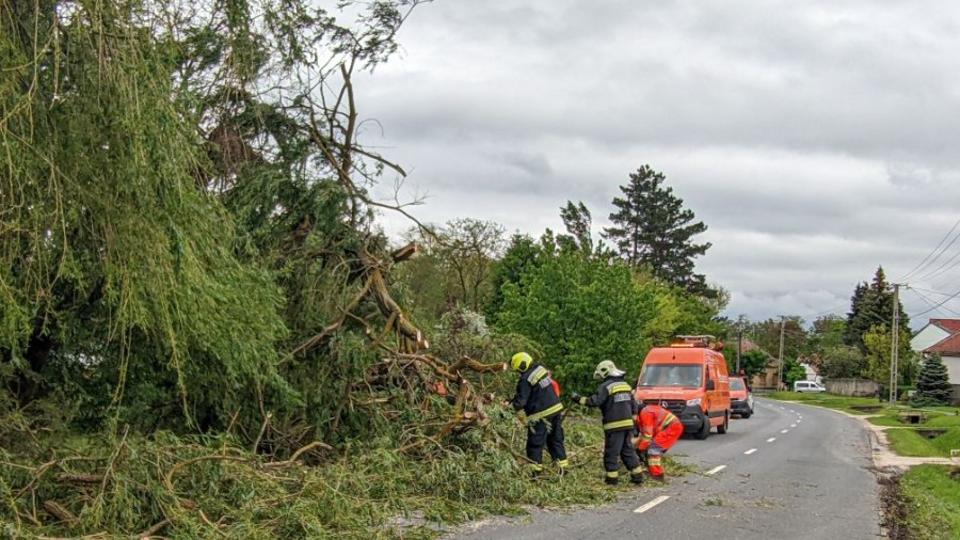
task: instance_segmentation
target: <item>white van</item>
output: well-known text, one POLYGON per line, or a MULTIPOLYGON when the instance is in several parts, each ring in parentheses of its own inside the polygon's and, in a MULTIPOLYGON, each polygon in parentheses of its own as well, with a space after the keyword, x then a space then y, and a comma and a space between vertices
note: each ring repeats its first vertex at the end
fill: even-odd
POLYGON ((794 386, 794 392, 813 393, 819 393, 826 392, 826 388, 818 383, 811 381, 795 381, 794 386))

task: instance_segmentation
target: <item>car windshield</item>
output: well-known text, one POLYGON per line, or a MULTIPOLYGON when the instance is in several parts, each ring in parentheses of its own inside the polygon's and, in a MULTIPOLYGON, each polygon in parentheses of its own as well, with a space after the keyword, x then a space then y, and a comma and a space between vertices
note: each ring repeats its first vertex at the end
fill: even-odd
POLYGON ((695 364, 688 364, 684 365, 674 364, 657 364, 653 365, 645 365, 642 370, 639 379, 638 386, 666 386, 689 387, 700 387, 702 378, 702 366, 695 364))
POLYGON ((745 390, 744 384, 741 378, 730 378, 730 390, 737 391, 745 390))

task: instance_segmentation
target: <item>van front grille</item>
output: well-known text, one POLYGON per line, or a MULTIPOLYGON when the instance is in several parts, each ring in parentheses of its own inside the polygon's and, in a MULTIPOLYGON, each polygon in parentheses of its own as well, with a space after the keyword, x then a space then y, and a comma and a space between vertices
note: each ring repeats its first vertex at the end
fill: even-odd
POLYGON ((686 404, 684 400, 652 400, 648 399, 644 400, 644 404, 649 405, 653 404, 656 405, 665 405, 666 409, 675 414, 680 414, 684 409, 686 404))

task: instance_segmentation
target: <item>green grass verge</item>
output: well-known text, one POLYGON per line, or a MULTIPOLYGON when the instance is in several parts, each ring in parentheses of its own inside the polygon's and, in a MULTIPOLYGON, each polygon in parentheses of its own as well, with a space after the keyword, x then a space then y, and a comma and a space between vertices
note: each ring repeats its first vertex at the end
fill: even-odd
POLYGON ((923 412, 927 419, 919 425, 901 422, 900 413, 906 411, 912 411, 917 409, 902 408, 894 409, 888 409, 882 410, 882 415, 869 418, 868 421, 875 425, 891 427, 912 427, 935 428, 949 428, 960 427, 960 416, 955 414, 955 409, 948 413, 932 410, 924 409, 923 412))
POLYGON ((960 538, 960 481, 951 477, 949 466, 921 465, 910 469, 900 480, 900 488, 907 504, 907 527, 917 540, 943 540, 960 538))
POLYGON ((922 436, 914 429, 895 429, 887 430, 886 434, 895 453, 902 456, 923 457, 949 457, 951 449, 960 449, 960 428, 949 428, 946 433, 929 440, 922 436))
POLYGON ((850 407, 863 406, 867 407, 876 406, 885 407, 885 404, 880 402, 874 398, 840 396, 825 393, 775 392, 764 396, 773 399, 787 401, 794 401, 843 411, 858 415, 873 414, 877 413, 860 411, 850 407))

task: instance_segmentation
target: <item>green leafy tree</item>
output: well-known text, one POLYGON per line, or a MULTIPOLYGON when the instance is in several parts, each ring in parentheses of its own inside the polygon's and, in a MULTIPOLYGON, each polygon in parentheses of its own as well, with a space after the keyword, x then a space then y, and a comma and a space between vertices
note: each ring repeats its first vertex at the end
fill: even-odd
MULTIPOLYGON (((784 357, 797 359, 805 355, 808 345, 808 333, 804 325, 803 319, 797 316, 783 318, 784 357)), ((770 319, 754 323, 747 326, 746 333, 760 348, 775 356, 779 352, 781 329, 781 319, 770 319)))
MULTIPOLYGON (((763 372, 770 361, 770 356, 759 350, 750 350, 741 354, 740 363, 740 369, 744 372, 749 382, 754 376, 763 372)), ((736 369, 736 354, 735 349, 725 354, 730 374, 737 374, 736 369)))
POLYGON ((867 360, 858 348, 844 345, 836 345, 824 349, 821 354, 820 367, 820 374, 825 378, 854 378, 861 377, 867 367, 867 360))
POLYGON ((828 315, 816 318, 808 335, 805 351, 805 356, 811 364, 821 371, 827 351, 844 345, 844 336, 846 329, 846 322, 844 318, 834 315, 828 315))
POLYGON ((683 200, 675 195, 672 188, 664 185, 665 175, 645 165, 629 176, 629 183, 620 187, 623 197, 614 197, 613 204, 617 210, 609 215, 612 226, 604 229, 603 236, 613 242, 620 256, 632 266, 644 266, 657 278, 696 294, 708 293, 704 275, 694 272, 694 259, 704 254, 710 247, 710 243, 695 243, 692 238, 706 231, 708 227, 701 221, 696 221, 693 211, 683 206, 683 200))
POLYGON ((647 329, 656 316, 656 297, 653 289, 638 282, 625 264, 612 264, 569 253, 560 253, 523 273, 520 283, 506 283, 503 288, 504 301, 497 325, 503 331, 521 334, 537 342, 544 354, 544 360, 561 383, 570 388, 585 392, 593 387, 592 373, 598 361, 610 359, 635 376, 651 343, 647 329))
POLYGON ((806 376, 806 371, 803 367, 797 360, 790 358, 785 358, 783 362, 782 373, 782 381, 788 389, 792 389, 794 382, 804 380, 806 376))
POLYGON ((544 249, 541 244, 528 235, 515 234, 511 238, 509 244, 502 257, 493 266, 491 280, 492 294, 484 312, 491 323, 497 322, 504 301, 503 289, 505 285, 510 284, 520 287, 522 275, 526 272, 535 270, 542 262, 544 255, 544 249))
POLYGON ((953 388, 949 380, 948 371, 939 354, 933 354, 923 361, 917 382, 915 395, 911 402, 914 406, 950 405, 953 394, 953 388))
POLYGON ((434 229, 429 233, 416 229, 406 234, 409 240, 417 242, 421 250, 415 258, 399 266, 393 273, 402 288, 404 305, 420 316, 422 321, 435 323, 447 312, 458 306, 477 312, 490 303, 494 291, 493 274, 497 258, 502 255, 505 243, 503 227, 495 222, 466 218, 450 220, 444 227, 434 229))
POLYGON ((591 232, 592 222, 592 215, 583 203, 579 202, 575 205, 572 201, 568 201, 566 206, 560 208, 560 215, 568 234, 557 237, 562 249, 582 252, 588 255, 593 253, 594 245, 591 232))
MULTIPOLYGON (((890 328, 883 324, 873 325, 863 338, 864 344, 867 351, 866 355, 866 368, 864 373, 865 377, 874 381, 884 387, 888 387, 890 382, 890 371, 892 338, 890 328)), ((898 383, 901 387, 912 385, 916 371, 914 358, 915 354, 910 350, 908 345, 907 349, 901 348, 898 358, 898 383)), ((909 344, 910 334, 906 331, 901 331, 900 340, 902 344, 904 340, 909 344)))
POLYGON ((892 346, 890 333, 886 325, 881 324, 872 326, 863 337, 864 347, 866 351, 867 367, 865 371, 865 376, 883 386, 889 385, 890 378, 891 344, 892 346))

